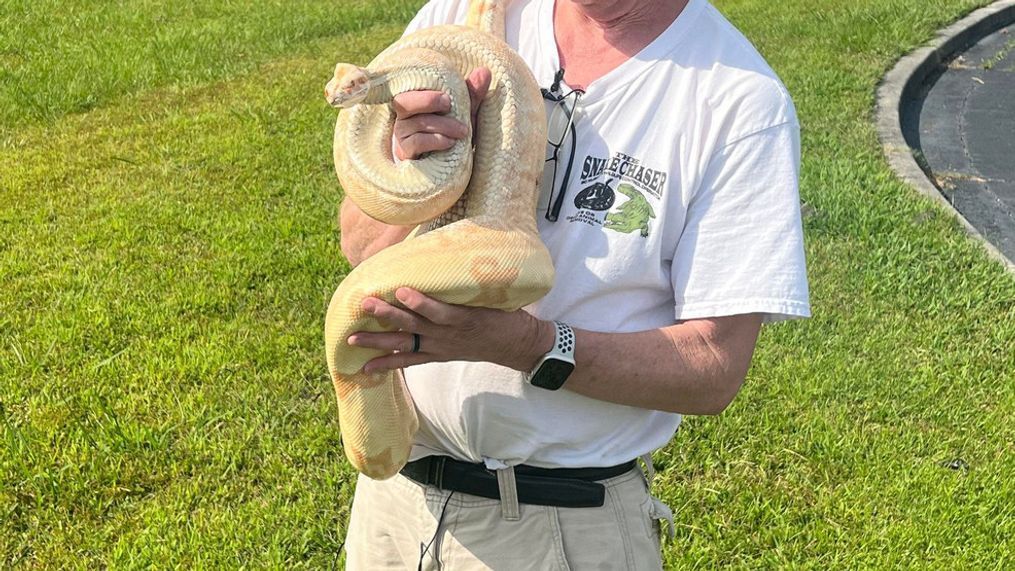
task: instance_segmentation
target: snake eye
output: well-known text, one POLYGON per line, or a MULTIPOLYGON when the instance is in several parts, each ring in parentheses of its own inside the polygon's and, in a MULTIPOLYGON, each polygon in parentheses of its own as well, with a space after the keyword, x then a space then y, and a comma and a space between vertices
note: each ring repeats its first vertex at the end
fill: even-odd
POLYGON ((368 83, 370 78, 360 69, 356 69, 345 74, 341 79, 339 85, 339 89, 352 98, 358 98, 365 97, 366 93, 369 89, 368 83))

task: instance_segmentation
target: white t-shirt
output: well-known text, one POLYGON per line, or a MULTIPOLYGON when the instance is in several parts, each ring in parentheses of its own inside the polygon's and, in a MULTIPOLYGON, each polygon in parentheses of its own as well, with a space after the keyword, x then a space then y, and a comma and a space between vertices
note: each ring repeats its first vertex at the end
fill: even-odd
MULTIPOLYGON (((557 222, 545 221, 546 194, 554 188, 545 178, 537 215, 540 233, 554 260, 557 279, 548 296, 527 309, 541 319, 559 319, 577 328, 605 332, 634 332, 669 326, 680 320, 759 312, 770 321, 809 315, 798 193, 799 129, 794 107, 783 85, 749 42, 706 0, 691 0, 676 20, 643 51, 589 85, 578 106, 575 161, 564 204, 557 222)), ((496 468, 523 463, 543 467, 594 467, 620 464, 667 444, 681 421, 680 415, 597 401, 566 390, 549 391, 529 386, 519 372, 489 363, 452 362, 422 365, 406 369, 406 380, 422 421, 412 459, 439 453, 496 468)), ((552 21, 554 0, 515 0, 507 11, 507 40, 529 64, 540 86, 549 87, 559 66, 552 21)), ((431 0, 410 24, 408 31, 466 20, 468 0, 431 0)))

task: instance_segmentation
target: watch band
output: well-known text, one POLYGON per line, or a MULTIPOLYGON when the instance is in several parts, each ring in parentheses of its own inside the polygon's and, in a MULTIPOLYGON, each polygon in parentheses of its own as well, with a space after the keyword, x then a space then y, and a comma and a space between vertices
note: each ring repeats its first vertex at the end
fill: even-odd
POLYGON ((544 355, 529 374, 527 378, 532 385, 549 390, 556 390, 561 387, 575 367, 575 335, 573 329, 565 323, 558 321, 554 321, 555 327, 555 338, 551 350, 544 355))
POLYGON ((554 346, 546 356, 562 356, 574 361, 575 336, 573 329, 567 324, 560 321, 554 321, 555 327, 555 335, 554 346))

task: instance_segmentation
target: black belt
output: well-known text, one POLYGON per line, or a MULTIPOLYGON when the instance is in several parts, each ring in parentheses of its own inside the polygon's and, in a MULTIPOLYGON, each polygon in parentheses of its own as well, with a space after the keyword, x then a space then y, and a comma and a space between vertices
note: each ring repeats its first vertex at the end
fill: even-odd
MULTIPOLYGON (((602 468, 565 468, 547 469, 523 465, 515 466, 514 470, 519 503, 563 507, 599 507, 604 504, 605 486, 597 481, 618 476, 632 470, 637 463, 633 460, 620 465, 602 468)), ((403 475, 421 484, 493 499, 500 499, 496 472, 488 469, 482 464, 465 463, 445 456, 430 456, 407 464, 400 470, 403 475)))

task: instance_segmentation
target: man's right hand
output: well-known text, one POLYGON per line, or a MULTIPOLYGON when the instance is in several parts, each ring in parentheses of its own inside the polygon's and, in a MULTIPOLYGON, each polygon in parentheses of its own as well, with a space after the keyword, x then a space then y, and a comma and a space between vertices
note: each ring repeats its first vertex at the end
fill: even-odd
MULTIPOLYGON (((445 93, 438 91, 411 91, 400 94, 393 99, 393 105, 396 115, 394 127, 394 154, 400 160, 416 159, 425 153, 449 149, 458 140, 466 136, 468 132, 468 127, 455 119, 446 115, 450 110, 450 99, 445 93)), ((478 68, 469 75, 466 81, 470 94, 474 138, 476 117, 478 109, 490 86, 491 74, 488 68, 478 68)))

